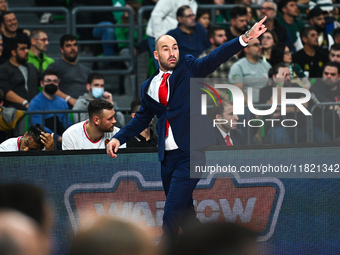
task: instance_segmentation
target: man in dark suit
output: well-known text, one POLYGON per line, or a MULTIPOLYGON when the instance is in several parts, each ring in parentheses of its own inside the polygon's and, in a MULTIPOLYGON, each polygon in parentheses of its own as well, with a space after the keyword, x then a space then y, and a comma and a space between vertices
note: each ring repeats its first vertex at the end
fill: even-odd
POLYGON ((214 108, 214 113, 213 115, 215 119, 216 126, 215 131, 218 144, 223 146, 244 145, 246 142, 245 137, 242 131, 237 128, 237 123, 239 119, 237 115, 233 113, 233 106, 231 101, 222 100, 222 105, 219 105, 214 108), (217 124, 217 120, 218 121, 221 121, 221 124, 217 124))
POLYGON ((191 114, 192 107, 189 94, 198 90, 190 91, 190 78, 197 77, 204 77, 211 73, 232 56, 244 48, 250 39, 258 37, 267 30, 263 24, 264 18, 243 35, 220 46, 204 58, 196 59, 192 55, 187 55, 180 61, 177 41, 169 35, 160 36, 156 41, 154 56, 160 67, 149 79, 142 84, 141 96, 142 100, 140 109, 132 120, 116 134, 107 146, 108 156, 115 157, 119 146, 138 134, 148 126, 155 114, 158 118, 158 150, 161 163, 161 175, 166 198, 163 219, 163 240, 172 242, 177 240, 179 227, 180 225, 184 231, 194 224, 198 223, 193 204, 192 193, 199 179, 190 178, 190 161, 198 165, 205 165, 204 148, 217 143, 212 125, 206 115, 201 116, 197 109, 197 114, 191 114), (190 120, 197 118, 200 122, 200 130, 208 130, 212 132, 204 132, 204 137, 200 131, 199 139, 192 139, 193 134, 197 136, 197 130, 190 129, 190 120))

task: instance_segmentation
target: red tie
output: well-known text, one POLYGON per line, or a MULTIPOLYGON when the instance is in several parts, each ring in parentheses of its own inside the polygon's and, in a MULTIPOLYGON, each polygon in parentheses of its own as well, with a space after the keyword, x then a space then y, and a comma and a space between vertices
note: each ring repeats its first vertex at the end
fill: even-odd
MULTIPOLYGON (((164 73, 163 76, 163 78, 159 88, 159 94, 158 92, 159 98, 160 103, 164 105, 165 106, 167 106, 168 102, 167 99, 168 93, 168 89, 167 80, 170 75, 170 73, 164 73)), ((167 137, 170 124, 169 123, 167 118, 166 123, 165 137, 167 137)))
POLYGON ((225 138, 227 146, 232 146, 232 144, 230 140, 230 136, 228 133, 225 138))

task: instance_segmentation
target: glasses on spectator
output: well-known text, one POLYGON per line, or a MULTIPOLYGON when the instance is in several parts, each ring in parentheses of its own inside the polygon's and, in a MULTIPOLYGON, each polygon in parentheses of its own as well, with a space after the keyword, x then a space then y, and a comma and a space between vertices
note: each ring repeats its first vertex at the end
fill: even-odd
POLYGON ((36 39, 43 42, 47 42, 48 40, 48 38, 38 38, 40 39, 36 39))
POLYGON ((60 83, 58 82, 61 80, 57 79, 52 80, 48 79, 43 81, 45 82, 43 83, 55 83, 53 84, 58 83, 60 83))
POLYGON ((270 7, 260 7, 261 12, 263 10, 267 11, 274 10, 276 10, 274 8, 270 7))
POLYGON ((188 18, 195 17, 195 14, 191 14, 187 15, 183 16, 183 17, 188 18))
POLYGON ((290 51, 285 51, 284 53, 285 55, 289 55, 293 53, 290 51))

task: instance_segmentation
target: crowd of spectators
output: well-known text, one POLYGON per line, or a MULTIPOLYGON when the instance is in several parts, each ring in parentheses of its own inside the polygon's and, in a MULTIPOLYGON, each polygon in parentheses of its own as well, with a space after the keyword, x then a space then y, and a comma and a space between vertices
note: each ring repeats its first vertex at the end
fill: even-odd
MULTIPOLYGON (((337 79, 339 74, 337 66, 340 62, 340 24, 337 20, 337 9, 323 1, 311 3, 302 21, 297 0, 261 1, 257 2, 243 1, 231 9, 216 9, 216 19, 212 22, 210 10, 200 8, 201 4, 225 5, 230 3, 223 1, 202 1, 186 0, 178 1, 160 0, 151 2, 134 0, 116 1, 71 1, 69 7, 84 6, 123 6, 131 8, 135 24, 138 11, 143 5, 150 4, 155 5, 149 19, 145 33, 145 46, 148 42, 152 60, 155 40, 158 36, 167 33, 175 38, 181 51, 180 57, 190 54, 199 58, 204 57, 217 47, 245 33, 255 20, 267 16, 265 23, 268 30, 258 39, 253 39, 245 49, 231 58, 213 73, 208 78, 224 78, 243 91, 245 104, 248 102, 248 88, 252 89, 251 100, 255 103, 272 104, 271 94, 273 88, 286 87, 300 87, 310 90, 312 98, 305 107, 316 112, 321 111, 325 113, 313 116, 314 125, 314 141, 320 141, 315 135, 322 132, 322 141, 331 141, 336 139, 339 134, 340 106, 338 106, 340 85, 337 79), (274 73, 281 68, 289 71, 282 84, 272 81, 283 73, 274 73), (315 110, 322 102, 335 104, 315 110), (334 114, 335 118, 320 119, 320 117, 334 114), (259 9, 253 9, 251 4, 259 4, 259 9), (328 122, 326 129, 319 123, 328 122), (265 95, 261 100, 261 90, 265 95)), ((129 31, 126 27, 110 27, 114 24, 127 24, 129 17, 129 12, 106 12, 80 17, 80 22, 100 25, 89 32, 79 31, 78 35, 66 34, 60 38, 61 59, 54 59, 48 56, 49 35, 42 29, 34 29, 30 31, 20 28, 15 13, 9 10, 7 1, 0 1, 1 23, 0 48, 1 142, 7 138, 18 136, 18 129, 24 135, 23 124, 25 111, 50 111, 44 115, 32 113, 26 120, 26 126, 39 123, 48 133, 53 134, 57 147, 61 148, 63 134, 66 129, 79 122, 86 122, 89 116, 87 112, 89 104, 92 100, 99 98, 119 108, 114 102, 111 93, 105 90, 105 79, 101 73, 94 73, 87 67, 78 61, 79 50, 78 41, 91 38, 101 38, 104 55, 126 55, 128 44, 122 41, 127 40, 129 31), (74 115, 54 112, 74 110, 74 115), (117 40, 121 43, 108 43, 104 40, 117 40)), ((276 139, 268 139, 268 133, 277 128, 263 127, 261 136, 267 143, 289 143, 289 141, 309 141, 304 138, 291 137, 282 141, 279 135, 276 139)), ((124 115, 119 111, 114 111, 115 126, 121 128, 126 124, 124 115)), ((217 94, 224 100, 232 100, 232 93, 216 89, 217 94)), ((249 135, 245 134, 248 143, 256 142, 256 134, 260 130, 252 130, 249 135)), ((133 43, 135 58, 142 46, 138 41, 136 32, 133 43)), ((241 122, 257 117, 251 114, 236 117, 241 122)), ((306 129, 309 124, 305 115, 301 124, 306 129)), ((55 1, 50 5, 64 5, 64 1, 55 1)), ((44 6, 43 1, 36 1, 37 6, 44 6)), ((239 130, 248 133, 244 127, 239 130)), ((147 132, 148 140, 151 135, 147 132)), ((158 64, 154 62, 157 69, 158 64)))
MULTIPOLYGON (((252 39, 244 50, 230 59, 208 77, 215 78, 228 78, 229 82, 241 90, 247 104, 249 87, 253 89, 251 100, 255 103, 273 104, 284 88, 304 88, 309 90, 312 96, 304 106, 314 113, 312 126, 313 142, 330 142, 340 136, 340 72, 340 31, 336 9, 325 1, 311 1, 306 20, 301 19, 297 0, 261 1, 186 0, 112 1, 91 1, 71 1, 70 6, 74 7, 82 5, 123 6, 131 8, 135 16, 141 6, 147 4, 155 5, 148 22, 146 33, 151 59, 155 48, 155 40, 162 34, 172 35, 177 41, 183 55, 190 54, 200 58, 205 56, 222 44, 243 34, 256 19, 267 16, 265 24, 269 30, 258 39, 252 39), (202 4, 223 5, 233 3, 239 5, 229 10, 219 10, 215 13, 219 26, 209 20, 211 12, 197 8, 202 4), (259 10, 252 9, 250 4, 260 4, 259 10)), ((98 16, 92 15, 80 17, 80 22, 109 26, 101 29, 80 30, 78 35, 66 34, 60 38, 61 59, 53 59, 47 56, 48 34, 42 29, 27 30, 20 28, 15 13, 8 11, 7 0, 0 0, 0 20, 1 24, 0 49, 0 151, 35 151, 61 149, 67 150, 84 149, 103 149, 108 141, 125 123, 124 116, 117 109, 111 93, 105 90, 105 77, 78 62, 78 36, 82 39, 101 38, 104 56, 111 56, 119 53, 124 55, 125 43, 115 45, 104 41, 123 40, 127 38, 127 29, 112 29, 109 25, 127 23, 126 12, 118 16, 108 12, 98 16), (85 112, 68 115, 69 110, 85 112), (33 112, 28 119, 24 117, 26 111, 33 112), (27 120, 29 128, 22 128, 27 120), (35 111, 48 111, 43 115, 35 111)), ((22 184, 0 186, 0 250, 7 254, 49 254, 50 245, 51 213, 43 191, 38 188, 22 184), (17 201, 24 201, 31 206, 18 206, 17 201)), ((149 233, 134 223, 110 217, 99 217, 81 228, 71 243, 70 255, 143 254, 158 254, 149 233)), ((253 254, 256 244, 256 233, 234 224, 224 223, 205 224, 182 235, 174 247, 167 247, 167 254, 220 254, 230 252, 237 254, 253 254), (214 252, 209 249, 213 244, 216 248, 214 252)), ((216 126, 216 135, 221 146, 244 145, 248 141, 255 142, 255 132, 249 134, 229 121, 241 122, 255 116, 237 116, 234 112, 231 93, 216 89, 217 93, 222 99, 221 106, 213 108, 213 119, 224 120, 216 126)), ((306 142, 307 117, 298 109, 287 107, 287 117, 280 116, 280 107, 276 107, 272 117, 280 120, 286 118, 296 119, 300 125, 295 129, 288 129, 278 125, 264 125, 264 131, 257 130, 268 143, 283 143, 306 142)), ((151 122, 149 127, 121 147, 157 147, 157 137, 154 133, 151 122)), ((135 99, 131 104, 131 116, 133 119, 141 104, 140 99, 135 99)), ((44 6, 44 2, 56 5, 67 1, 41 1, 36 0, 37 5, 44 6)), ((41 17, 42 23, 53 22, 50 14, 41 17)), ((140 47, 136 39, 133 43, 136 55, 140 47)), ((300 99, 301 94, 294 92, 290 99, 300 99)))
MULTIPOLYGON (((227 222, 214 222, 206 223, 190 228, 179 238, 178 242, 170 245, 164 239, 159 245, 153 233, 146 225, 128 218, 119 217, 114 215, 94 215, 85 210, 82 217, 79 221, 77 233, 71 236, 64 232, 66 245, 64 254, 77 255, 182 255, 202 255, 235 254, 254 255, 259 254, 260 246, 257 241, 258 233, 239 224, 227 222)), ((45 255, 52 254, 57 245, 63 245, 55 240, 54 232, 58 227, 58 221, 54 218, 57 212, 43 188, 32 184, 14 182, 0 185, 0 248, 1 254, 32 255, 45 255)))

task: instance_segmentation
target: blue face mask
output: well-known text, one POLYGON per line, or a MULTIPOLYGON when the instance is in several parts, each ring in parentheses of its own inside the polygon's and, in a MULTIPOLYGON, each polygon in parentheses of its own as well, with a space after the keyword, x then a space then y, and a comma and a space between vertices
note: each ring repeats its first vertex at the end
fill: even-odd
POLYGON ((101 98, 103 96, 104 92, 104 88, 92 88, 92 96, 95 98, 101 98))

